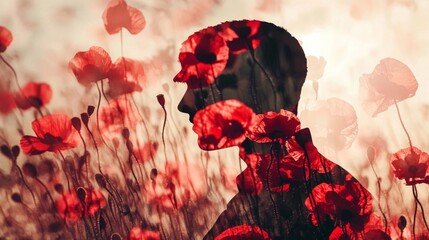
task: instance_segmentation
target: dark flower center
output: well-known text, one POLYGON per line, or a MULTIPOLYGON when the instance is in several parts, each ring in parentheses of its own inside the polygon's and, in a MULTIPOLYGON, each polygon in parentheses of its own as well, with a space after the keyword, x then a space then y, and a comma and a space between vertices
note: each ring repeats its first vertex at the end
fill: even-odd
POLYGON ((224 136, 227 136, 232 139, 237 138, 244 134, 245 131, 241 123, 237 121, 233 120, 229 120, 231 121, 227 121, 222 130, 224 136))
POLYGON ((216 62, 216 55, 214 53, 202 50, 203 49, 198 49, 198 45, 196 51, 195 55, 196 57, 200 62, 208 64, 212 64, 216 62))
POLYGON ((251 28, 248 26, 245 26, 235 29, 235 31, 240 38, 246 38, 250 35, 251 31, 251 28))
POLYGON ((52 145, 60 143, 62 143, 62 138, 60 137, 53 136, 52 134, 48 133, 47 132, 44 136, 43 141, 45 144, 52 145))
POLYGON ((413 166, 409 166, 408 168, 408 172, 412 174, 413 175, 415 175, 418 171, 418 170, 417 166, 411 165, 413 166))

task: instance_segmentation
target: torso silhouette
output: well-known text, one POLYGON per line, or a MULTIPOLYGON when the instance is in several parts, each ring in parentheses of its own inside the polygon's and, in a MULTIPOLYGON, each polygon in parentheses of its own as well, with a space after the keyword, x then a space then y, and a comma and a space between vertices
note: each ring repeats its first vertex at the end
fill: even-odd
MULTIPOLYGON (((255 141, 248 137, 239 143, 241 157, 248 165, 247 169, 237 177, 239 193, 232 198, 227 207, 207 234, 204 239, 214 239, 232 227, 243 225, 257 226, 268 234, 270 239, 328 239, 332 232, 339 229, 350 238, 357 238, 363 233, 372 213, 371 196, 347 171, 320 155, 312 143, 309 129, 299 129, 282 141, 255 141)), ((277 113, 282 109, 292 112, 296 114, 302 86, 307 72, 305 55, 297 40, 284 29, 269 23, 243 20, 223 23, 200 31, 192 35, 183 44, 179 58, 183 68, 175 77, 175 82, 187 82, 188 89, 178 107, 181 112, 189 113, 191 122, 198 111, 216 103, 230 99, 236 99, 248 106, 257 114, 263 114, 268 112, 277 113)), ((209 138, 199 131, 199 146, 206 150, 212 150, 231 145, 210 135, 210 146, 201 142, 209 138)), ((282 133, 278 121, 270 137, 282 133)), ((239 240, 251 235, 235 233, 239 240)))

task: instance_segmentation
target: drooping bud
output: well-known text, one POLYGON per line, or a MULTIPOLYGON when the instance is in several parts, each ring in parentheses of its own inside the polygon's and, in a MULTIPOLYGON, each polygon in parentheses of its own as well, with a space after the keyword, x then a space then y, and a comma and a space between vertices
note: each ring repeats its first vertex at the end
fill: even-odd
POLYGON ((106 181, 103 175, 99 173, 98 172, 95 176, 96 181, 98 185, 102 188, 106 188, 106 181))
POLYGON ((21 195, 18 193, 13 193, 11 196, 11 198, 14 202, 19 203, 23 202, 22 201, 21 195))
POLYGON ((86 113, 81 113, 81 119, 85 126, 87 126, 89 121, 89 115, 86 113))
POLYGON ((81 129, 81 120, 77 117, 73 117, 71 120, 72 126, 78 131, 82 130, 81 129))
POLYGON ((76 190, 76 193, 78 197, 79 200, 83 203, 85 203, 86 195, 86 190, 84 188, 80 187, 76 190))
POLYGON ((90 104, 87 108, 87 112, 88 116, 91 116, 93 113, 95 109, 95 107, 91 105, 90 104))
POLYGON ((155 180, 158 174, 158 170, 155 168, 153 168, 150 173, 150 178, 153 182, 155 180))
POLYGON ((110 240, 122 240, 122 238, 120 234, 118 233, 114 233, 110 236, 110 240))
POLYGON ((407 224, 407 221, 405 217, 404 216, 400 216, 398 220, 398 228, 402 231, 404 230, 407 224))
POLYGON ((23 172, 25 175, 33 178, 37 178, 37 170, 35 166, 33 164, 29 163, 25 163, 22 168, 23 172))
POLYGON ((58 183, 54 186, 55 191, 62 195, 64 194, 64 188, 62 184, 58 183))
POLYGON ((20 150, 19 146, 16 145, 11 148, 12 155, 13 155, 15 159, 19 156, 20 150))
POLYGON ((165 106, 165 99, 163 94, 159 94, 155 97, 157 97, 158 102, 161 106, 163 109, 165 106))
POLYGON ((128 128, 123 128, 122 130, 122 134, 123 138, 128 140, 130 136, 130 132, 128 128))

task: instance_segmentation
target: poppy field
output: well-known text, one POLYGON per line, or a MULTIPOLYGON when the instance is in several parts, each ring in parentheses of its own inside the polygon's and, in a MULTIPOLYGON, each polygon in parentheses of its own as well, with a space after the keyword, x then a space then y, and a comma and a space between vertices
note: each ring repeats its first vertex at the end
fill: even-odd
POLYGON ((0 6, 0 239, 225 239, 326 239, 335 240, 358 239, 429 239, 429 129, 426 124, 429 117, 428 47, 427 14, 429 3, 420 0, 336 1, 329 3, 292 0, 203 0, 129 0, 59 1, 5 0, 0 6))

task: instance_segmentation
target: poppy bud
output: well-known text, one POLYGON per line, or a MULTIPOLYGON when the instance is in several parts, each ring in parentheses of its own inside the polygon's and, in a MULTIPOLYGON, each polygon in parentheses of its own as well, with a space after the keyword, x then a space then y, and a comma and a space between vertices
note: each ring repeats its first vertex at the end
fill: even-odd
POLYGON ((22 168, 23 169, 23 173, 28 176, 33 178, 37 178, 37 171, 36 167, 33 164, 29 163, 25 163, 22 168))
POLYGON ((122 238, 119 233, 114 233, 110 236, 110 240, 122 240, 122 238))
POLYGON ((85 126, 87 126, 89 121, 89 115, 86 113, 82 113, 81 116, 82 122, 83 122, 85 126))
POLYGON ((164 108, 165 104, 165 99, 163 94, 159 94, 156 96, 158 101, 162 108, 164 108))
POLYGON ((371 145, 369 148, 368 146, 367 152, 367 156, 369 161, 372 162, 374 160, 375 156, 375 150, 371 145))
POLYGON ((19 203, 23 202, 22 201, 21 195, 18 193, 13 193, 11 196, 11 198, 14 202, 19 203))
POLYGON ((64 189, 62 184, 58 183, 56 184, 55 184, 54 188, 56 192, 62 195, 64 194, 64 189))
POLYGON ((20 152, 20 150, 19 146, 16 145, 12 147, 11 152, 12 150, 12 156, 13 154, 14 158, 17 158, 20 152))
POLYGON ((75 117, 74 116, 71 120, 72 126, 78 131, 82 130, 81 129, 81 122, 79 118, 75 117))
POLYGON ((84 188, 80 187, 79 187, 76 192, 79 199, 82 203, 85 203, 86 195, 86 190, 84 188))
POLYGON ((156 168, 153 168, 151 171, 150 175, 150 179, 153 181, 154 181, 158 174, 158 172, 156 168))
POLYGON ((404 230, 407 224, 407 221, 405 217, 404 216, 400 216, 398 222, 398 228, 402 231, 404 230))
POLYGON ((98 185, 102 188, 106 188, 106 181, 103 175, 99 173, 98 172, 95 176, 96 181, 98 185))
POLYGON ((128 140, 130 136, 130 133, 128 128, 123 128, 122 131, 122 136, 125 137, 123 138, 128 140))
POLYGON ((93 113, 95 109, 95 107, 91 105, 90 104, 87 108, 87 112, 88 116, 91 116, 93 113))
POLYGON ((11 159, 13 158, 11 151, 8 146, 4 145, 2 145, 1 148, 2 155, 3 154, 7 157, 11 159))

